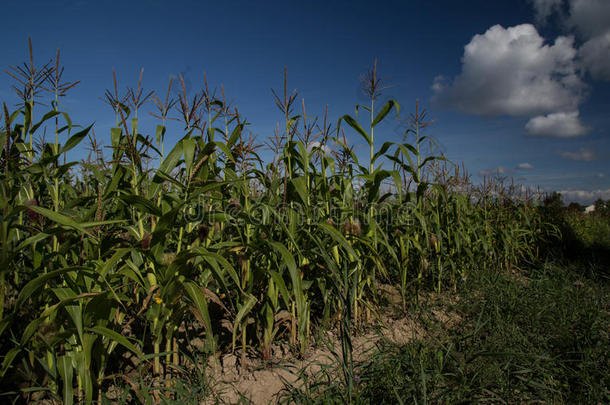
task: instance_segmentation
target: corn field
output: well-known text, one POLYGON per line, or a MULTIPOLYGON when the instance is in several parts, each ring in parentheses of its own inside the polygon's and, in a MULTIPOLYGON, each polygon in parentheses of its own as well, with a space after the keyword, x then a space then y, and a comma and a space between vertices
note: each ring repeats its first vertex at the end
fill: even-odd
MULTIPOLYGON (((9 69, 21 102, 14 111, 3 103, 0 166, 0 380, 5 388, 25 397, 35 390, 67 404, 95 402, 127 365, 136 362, 149 370, 150 378, 162 380, 183 364, 188 342, 196 336, 203 340, 201 351, 210 356, 209 367, 215 367, 221 353, 236 352, 243 360, 248 352, 269 360, 274 343, 288 342, 296 355, 305 355, 316 329, 337 327, 341 330, 343 359, 351 358, 351 330, 376 318, 379 284, 399 285, 405 311, 417 302, 421 289, 450 292, 468 281, 469 270, 482 267, 493 273, 536 260, 541 245, 554 231, 542 221, 535 202, 499 181, 473 186, 464 171, 441 156, 424 152, 432 141, 426 134, 426 113, 419 108, 407 115, 395 100, 379 101, 383 85, 374 66, 362 79, 369 103, 331 123, 327 113, 319 119, 307 115, 305 103, 289 92, 286 71, 282 90, 272 95, 281 117, 275 132, 261 143, 248 132, 248 120, 227 103, 223 88, 219 96, 204 83, 200 92, 188 97, 182 77, 170 82, 167 91, 145 93, 141 78, 135 87, 122 91, 116 76, 105 96, 117 123, 105 137, 112 148, 103 154, 93 126, 79 127, 64 110, 60 101, 77 82, 62 82, 59 52, 53 62, 38 68, 32 60, 9 69), (408 126, 401 140, 378 144, 381 123, 406 117, 408 126), (177 142, 167 143, 169 119, 179 119, 184 129, 177 142), (147 107, 159 121, 155 128, 140 128, 138 118, 147 107), (89 159, 69 160, 71 149, 90 144, 89 159), (355 153, 349 139, 364 141, 369 156, 364 160, 355 153), (261 159, 262 150, 271 151, 272 159, 261 159)), ((345 381, 353 381, 348 360, 343 369, 345 381)))

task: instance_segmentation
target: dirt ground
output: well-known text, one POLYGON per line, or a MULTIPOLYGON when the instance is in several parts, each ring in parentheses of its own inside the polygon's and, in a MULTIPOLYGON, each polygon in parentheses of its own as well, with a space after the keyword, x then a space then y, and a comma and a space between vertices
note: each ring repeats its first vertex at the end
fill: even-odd
MULTIPOLYGON (((264 365, 260 360, 248 359, 245 365, 240 364, 239 356, 232 354, 224 355, 220 361, 221 366, 216 368, 216 373, 212 377, 217 383, 215 387, 215 399, 209 399, 211 404, 217 400, 228 403, 235 403, 241 400, 253 404, 266 404, 274 402, 278 393, 284 389, 287 384, 298 384, 298 372, 302 371, 311 376, 323 367, 330 366, 337 361, 331 352, 341 353, 340 344, 337 331, 329 331, 324 334, 315 345, 309 349, 302 360, 291 355, 287 346, 281 345, 273 347, 273 363, 264 365)), ((356 361, 365 359, 368 353, 380 339, 385 338, 399 344, 405 344, 414 339, 420 339, 426 336, 426 329, 422 324, 421 320, 402 311, 399 291, 391 286, 379 286, 380 292, 388 304, 361 333, 353 336, 354 357, 356 361)), ((440 309, 433 309, 429 315, 432 320, 440 323, 444 328, 452 328, 460 322, 459 315, 440 309)))

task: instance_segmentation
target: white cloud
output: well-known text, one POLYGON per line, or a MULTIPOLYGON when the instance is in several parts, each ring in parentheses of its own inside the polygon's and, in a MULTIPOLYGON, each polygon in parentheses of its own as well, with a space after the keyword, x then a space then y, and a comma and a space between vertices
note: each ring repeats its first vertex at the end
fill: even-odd
POLYGON ((592 38, 607 31, 610 26, 610 1, 606 0, 530 0, 533 6, 535 12, 535 16, 538 23, 543 23, 556 12, 560 18, 558 20, 563 26, 563 28, 577 31, 581 38, 585 40, 592 38))
POLYGON ((587 191, 589 190, 579 190, 570 189, 558 191, 560 192, 563 198, 564 202, 571 202, 590 203, 600 198, 604 200, 610 199, 610 189, 601 190, 603 189, 587 191))
POLYGON ((579 56, 582 66, 591 74, 592 78, 600 80, 610 80, 610 1, 606 0, 569 0, 570 9, 567 21, 567 26, 577 31, 585 42, 579 50, 579 56))
POLYGON ((503 175, 508 174, 508 170, 505 168, 501 166, 494 168, 486 169, 479 171, 479 175, 482 177, 499 176, 503 175))
POLYGON ((446 83, 449 79, 443 75, 439 75, 434 78, 431 88, 435 93, 439 93, 445 90, 446 88, 446 83))
POLYGON ((562 0, 531 0, 533 4, 536 14, 536 20, 539 22, 545 22, 547 18, 551 16, 555 12, 559 11, 562 4, 562 0))
POLYGON ((560 16, 559 20, 563 29, 577 33, 583 44, 578 51, 578 60, 580 67, 583 71, 588 71, 593 79, 610 81, 610 32, 610 0, 530 0, 533 4, 537 23, 544 23, 551 14, 556 13, 560 16))
POLYGON ((529 135, 565 138, 585 135, 590 129, 579 118, 579 107, 586 97, 589 87, 583 80, 588 76, 594 79, 610 81, 610 0, 529 0, 533 7, 538 23, 544 23, 549 17, 553 17, 565 34, 547 42, 532 24, 522 24, 506 28, 496 24, 483 33, 475 35, 465 47, 461 62, 461 72, 452 78, 441 75, 436 76, 431 86, 433 93, 433 101, 438 107, 452 109, 465 113, 486 116, 508 115, 529 117, 525 130, 529 135), (567 33, 576 35, 578 42, 572 36, 567 33))
MULTIPOLYGON (((594 37, 586 42, 579 50, 579 56, 583 65, 588 71, 594 79, 610 81, 610 29, 604 33, 594 37)), ((610 6, 610 1, 608 3, 610 6)))
POLYGON ((587 148, 580 148, 578 152, 562 152, 561 155, 564 158, 577 161, 584 161, 589 162, 597 159, 598 157, 594 150, 587 148))
POLYGON ((525 127, 527 133, 532 136, 544 136, 564 138, 578 136, 586 134, 589 129, 580 122, 578 111, 573 111, 569 112, 561 112, 553 113, 543 116, 538 116, 530 119, 525 127))
POLYGON ((584 39, 589 39, 605 33, 610 27, 610 1, 606 0, 568 0, 570 8, 567 24, 571 27, 575 28, 584 39))
POLYGON ((497 25, 490 28, 482 35, 475 35, 465 47, 462 63, 462 71, 450 84, 440 76, 436 78, 432 87, 434 92, 434 100, 441 106, 479 115, 533 115, 560 111, 575 110, 582 100, 585 86, 577 74, 575 60, 577 52, 573 45, 573 38, 561 36, 556 39, 553 45, 547 45, 532 24, 523 24, 507 28, 497 25))
POLYGON ((531 164, 526 162, 522 163, 519 163, 516 167, 516 169, 521 170, 530 170, 534 168, 535 167, 531 164))

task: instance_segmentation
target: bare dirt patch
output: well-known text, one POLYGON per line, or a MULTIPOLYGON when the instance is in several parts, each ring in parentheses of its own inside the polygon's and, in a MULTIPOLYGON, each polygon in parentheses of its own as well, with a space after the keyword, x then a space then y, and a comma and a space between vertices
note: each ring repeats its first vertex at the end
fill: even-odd
MULTIPOLYGON (((222 366, 219 373, 213 376, 216 381, 216 398, 211 402, 234 403, 241 401, 253 404, 264 404, 273 403, 287 384, 297 384, 299 371, 312 375, 320 371, 322 367, 332 367, 336 362, 335 353, 340 356, 340 344, 337 330, 332 330, 325 333, 316 345, 311 348, 302 359, 298 359, 290 354, 285 346, 275 346, 273 350, 275 359, 272 364, 263 364, 260 360, 248 358, 245 365, 239 364, 238 358, 233 354, 224 355, 221 360, 222 366)), ((400 345, 404 345, 415 339, 424 339, 429 332, 421 322, 421 318, 402 311, 402 302, 398 289, 392 286, 381 285, 379 291, 388 306, 379 310, 376 319, 361 332, 353 337, 354 357, 356 361, 364 360, 380 339, 387 339, 400 345)), ((439 306, 431 310, 430 321, 440 323, 442 327, 448 329, 456 327, 461 320, 459 315, 439 306)), ((432 298, 424 297, 425 301, 432 298)))

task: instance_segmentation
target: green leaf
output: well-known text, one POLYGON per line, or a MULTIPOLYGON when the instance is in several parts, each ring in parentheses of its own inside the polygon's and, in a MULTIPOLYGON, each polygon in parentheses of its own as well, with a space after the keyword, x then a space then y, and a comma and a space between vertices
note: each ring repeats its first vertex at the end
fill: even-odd
MULTIPOLYGON (((350 156, 356 165, 359 165, 359 162, 357 156, 354 152, 352 148, 349 147, 338 138, 333 138, 333 141, 343 148, 346 151, 350 154, 350 156)), ((334 159, 329 159, 333 162, 334 162, 334 159)))
POLYGON ((83 344, 83 351, 77 352, 76 361, 77 372, 84 392, 85 392, 85 399, 84 403, 91 403, 93 395, 93 385, 91 375, 91 352, 93 340, 97 339, 97 335, 86 334, 83 344))
MULTIPOLYGON (((180 160, 183 153, 183 149, 182 142, 177 142, 175 146, 165 158, 159 167, 157 173, 162 173, 168 177, 172 171, 176 166, 180 160)), ((156 197, 159 191, 161 184, 164 180, 156 173, 152 182, 148 190, 147 197, 150 198, 156 197)))
POLYGON ((307 173, 309 172, 309 162, 310 154, 307 147, 305 145, 302 141, 297 141, 296 144, 299 154, 298 153, 301 166, 304 172, 307 173))
POLYGON ((53 292, 61 302, 60 305, 62 305, 68 313, 73 322, 75 327, 77 330, 81 344, 83 340, 83 330, 82 309, 79 304, 74 302, 77 298, 77 294, 69 288, 53 288, 52 290, 53 292))
POLYGON ((238 326, 240 326, 242 322, 252 309, 257 301, 253 295, 247 294, 247 299, 238 312, 238 313, 234 322, 233 328, 232 347, 235 351, 235 343, 237 334, 237 330, 238 326))
POLYGON ((308 195, 307 186, 305 181, 306 181, 305 177, 297 177, 290 180, 290 182, 294 188, 297 192, 303 204, 307 204, 307 193, 308 195))
POLYGON ((68 139, 61 149, 61 153, 66 152, 72 149, 80 143, 88 133, 92 127, 93 125, 92 123, 90 126, 79 132, 74 135, 68 139))
POLYGON ((120 220, 116 219, 118 220, 95 221, 85 222, 80 223, 79 225, 84 228, 101 227, 99 226, 111 225, 127 223, 130 221, 126 220, 120 220))
POLYGON ((349 255, 350 254, 356 261, 359 256, 353 248, 350 242, 334 227, 328 224, 324 223, 318 223, 318 227, 343 247, 349 255))
POLYGON ((79 162, 69 162, 69 163, 62 165, 61 164, 58 168, 55 176, 58 178, 60 178, 66 174, 69 170, 70 168, 79 164, 79 162))
POLYGON ((30 133, 34 133, 43 123, 49 119, 54 117, 60 114, 60 112, 58 111, 51 111, 46 113, 43 117, 37 124, 33 125, 30 131, 30 133))
MULTIPOLYGON (((20 346, 24 346, 34 334, 38 331, 40 326, 45 319, 43 318, 37 318, 32 321, 26 326, 20 339, 20 346)), ((58 305, 54 305, 44 311, 47 313, 51 313, 58 305)))
POLYGON ((381 184, 385 179, 391 175, 389 171, 377 169, 377 170, 373 172, 372 177, 372 181, 367 182, 366 186, 368 190, 367 193, 367 198, 368 202, 372 202, 378 197, 379 191, 381 184))
POLYGON ((395 170, 394 170, 389 173, 392 175, 393 179, 395 185, 397 190, 397 193, 400 197, 402 194, 402 180, 399 172, 395 170))
POLYGON ((337 133, 340 133, 339 132, 341 121, 344 121, 354 129, 359 134, 366 140, 368 145, 371 145, 372 142, 370 137, 355 119, 348 115, 343 115, 339 120, 337 126, 337 133))
POLYGON ((442 156, 428 156, 430 157, 426 157, 420 164, 419 168, 421 168, 425 166, 428 162, 436 160, 440 161, 444 161, 448 160, 444 157, 442 156))
POLYGON ((269 273, 273 281, 278 288, 287 309, 291 308, 290 307, 290 295, 284 281, 282 276, 277 272, 269 269, 269 273))
POLYGON ((364 109, 370 113, 371 112, 371 108, 360 104, 357 104, 355 108, 355 112, 356 116, 358 116, 359 110, 360 108, 364 109))
POLYGON ((159 145, 164 138, 165 133, 166 131, 166 127, 162 125, 157 125, 155 133, 155 136, 157 144, 159 145))
POLYGON ((183 184, 175 178, 168 175, 162 172, 157 171, 155 175, 156 179, 160 181, 166 181, 173 184, 176 188, 176 190, 180 191, 181 192, 185 187, 185 185, 183 184))
POLYGON ((65 120, 67 124, 66 127, 67 127, 70 132, 73 126, 72 121, 67 113, 63 112, 61 113, 65 120))
POLYGON ((51 234, 40 232, 24 240, 17 246, 16 251, 20 251, 31 245, 32 245, 49 237, 51 234))
POLYGON ((87 331, 93 332, 105 337, 112 341, 116 342, 120 344, 129 350, 136 355, 141 359, 144 358, 144 353, 139 349, 124 336, 120 334, 115 331, 102 326, 96 325, 98 326, 90 327, 86 328, 87 331))
POLYGON ((63 382, 63 405, 72 405, 74 396, 73 391, 73 373, 72 362, 68 354, 57 358, 57 364, 58 370, 63 382))
POLYGON ((113 174, 112 172, 112 177, 111 181, 107 183, 103 194, 103 198, 107 197, 116 190, 126 172, 123 166, 116 165, 113 174))
POLYGON ((155 229, 153 233, 153 241, 157 234, 165 234, 165 230, 170 230, 176 226, 177 215, 181 212, 183 207, 185 204, 183 201, 174 207, 169 211, 162 215, 156 225, 155 229))
POLYGON ((305 308, 306 298, 303 289, 301 277, 299 270, 297 267, 294 257, 286 247, 281 243, 273 241, 267 241, 268 244, 278 253, 283 260, 283 263, 288 269, 292 284, 293 293, 296 303, 298 312, 302 314, 305 308))
POLYGON ((162 211, 158 208, 156 203, 142 196, 136 195, 121 195, 119 198, 128 204, 133 206, 140 211, 144 213, 150 214, 158 217, 162 216, 162 211))
POLYGON ((245 124, 241 122, 241 124, 235 126, 227 142, 228 147, 229 146, 233 146, 237 141, 238 140, 243 129, 245 124))
POLYGON ((131 251, 131 248, 119 248, 108 260, 102 260, 98 261, 103 264, 96 269, 97 274, 104 278, 111 268, 121 259, 129 252, 131 251))
POLYGON ((126 115, 125 120, 130 115, 131 111, 128 106, 120 102, 118 103, 118 107, 124 111, 126 115))
POLYGON ((22 111, 24 115, 24 123, 23 125, 27 131, 30 127, 32 119, 32 106, 33 102, 29 101, 24 104, 24 110, 22 111))
POLYGON ((211 320, 208 309, 207 301, 205 296, 202 290, 196 283, 192 282, 187 282, 183 284, 188 296, 189 296, 192 301, 195 309, 200 317, 203 321, 204 325, 203 325, 206 330, 206 337, 210 345, 210 348, 213 348, 213 332, 211 320))
POLYGON ((8 316, 5 314, 3 314, 3 318, 0 321, 0 335, 1 337, 7 327, 12 323, 15 315, 13 314, 9 314, 8 316))
POLYGON ((61 274, 73 271, 89 270, 85 267, 79 266, 74 266, 72 267, 68 267, 61 269, 52 271, 45 274, 41 275, 34 279, 28 282, 21 290, 19 294, 15 304, 15 308, 20 308, 25 302, 29 298, 40 288, 46 284, 50 280, 56 277, 61 274))
POLYGON ((77 230, 93 240, 97 243, 99 241, 95 237, 86 230, 83 226, 72 219, 59 213, 53 211, 43 207, 37 206, 29 206, 28 209, 46 217, 51 220, 61 225, 77 230))
MULTIPOLYGON (((203 255, 205 260, 209 262, 213 260, 221 265, 223 269, 229 276, 233 281, 240 291, 243 291, 242 288, 239 277, 236 271, 232 265, 223 257, 218 254, 208 251, 203 255)), ((219 277, 223 275, 218 274, 219 277)))
POLYGON ((426 182, 422 182, 418 184, 416 193, 418 200, 419 200, 423 199, 425 192, 427 189, 429 185, 430 184, 426 182))
POLYGON ((387 141, 389 142, 385 142, 379 150, 374 154, 373 158, 372 163, 376 163, 374 162, 389 149, 389 148, 395 143, 387 141))
POLYGON ((402 151, 405 156, 409 156, 409 154, 407 151, 407 150, 411 152, 413 155, 417 156, 418 154, 417 149, 413 146, 410 144, 407 143, 399 145, 400 148, 403 149, 402 151))
POLYGON ((195 152, 196 144, 195 140, 191 138, 186 138, 182 140, 183 150, 187 171, 191 170, 195 152))
POLYGON ((122 135, 122 129, 120 128, 111 128, 111 141, 112 145, 114 148, 118 148, 120 144, 122 135))
POLYGON ((215 144, 225 155, 230 161, 234 161, 234 158, 229 148, 226 143, 216 141, 215 144))
POLYGON ((387 114, 391 111, 392 107, 395 107, 397 112, 397 116, 399 113, 399 105, 396 101, 392 100, 389 100, 382 108, 374 119, 371 125, 373 127, 374 127, 387 116, 387 114))
POLYGON ((21 351, 21 347, 17 346, 10 349, 6 355, 5 355, 2 363, 2 367, 0 370, 0 377, 3 377, 11 366, 15 358, 21 351))

